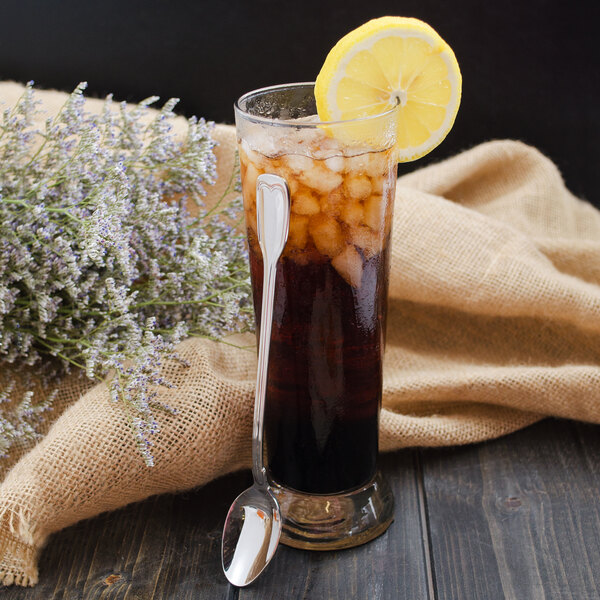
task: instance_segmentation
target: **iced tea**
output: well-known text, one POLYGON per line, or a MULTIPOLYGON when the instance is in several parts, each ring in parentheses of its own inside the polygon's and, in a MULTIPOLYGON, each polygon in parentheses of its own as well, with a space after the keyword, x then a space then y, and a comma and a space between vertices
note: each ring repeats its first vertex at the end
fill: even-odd
POLYGON ((382 387, 382 358, 385 330, 390 235, 396 172, 390 149, 372 151, 367 147, 347 146, 324 128, 287 127, 277 134, 262 135, 258 124, 254 133, 239 140, 242 181, 256 319, 259 327, 262 287, 262 257, 256 234, 256 180, 261 173, 274 173, 286 179, 291 197, 291 215, 288 241, 278 265, 265 414, 265 436, 269 474, 278 484, 306 493, 330 494, 358 488, 374 478, 378 448, 378 420, 382 387))

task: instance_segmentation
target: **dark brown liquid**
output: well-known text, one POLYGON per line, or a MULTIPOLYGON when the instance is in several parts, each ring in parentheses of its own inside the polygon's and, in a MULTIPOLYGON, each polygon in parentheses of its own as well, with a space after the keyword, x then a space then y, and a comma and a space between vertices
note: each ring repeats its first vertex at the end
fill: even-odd
MULTIPOLYGON (((375 473, 378 448, 378 419, 382 387, 382 356, 384 340, 389 251, 387 243, 381 253, 364 261, 361 288, 351 287, 325 259, 301 264, 283 257, 278 264, 265 415, 265 434, 268 468, 273 479, 284 486, 308 493, 335 493, 359 487, 371 480, 375 473)), ((254 252, 251 243, 250 259, 257 324, 260 318, 262 286, 262 257, 254 252)))

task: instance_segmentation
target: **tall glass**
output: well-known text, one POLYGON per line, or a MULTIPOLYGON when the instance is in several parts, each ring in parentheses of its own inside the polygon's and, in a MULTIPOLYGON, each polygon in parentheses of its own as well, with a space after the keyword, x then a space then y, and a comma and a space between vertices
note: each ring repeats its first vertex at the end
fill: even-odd
POLYGON ((383 532, 392 521, 393 495, 377 470, 378 428, 382 389, 382 356, 384 347, 392 214, 396 176, 394 150, 397 122, 396 109, 371 117, 340 122, 317 122, 313 83, 266 87, 241 96, 235 107, 255 314, 260 327, 263 264, 256 231, 256 180, 261 173, 273 173, 286 179, 291 199, 291 214, 288 240, 278 264, 265 412, 266 463, 271 486, 282 507, 283 523, 282 543, 313 549, 334 549, 362 544, 383 532))

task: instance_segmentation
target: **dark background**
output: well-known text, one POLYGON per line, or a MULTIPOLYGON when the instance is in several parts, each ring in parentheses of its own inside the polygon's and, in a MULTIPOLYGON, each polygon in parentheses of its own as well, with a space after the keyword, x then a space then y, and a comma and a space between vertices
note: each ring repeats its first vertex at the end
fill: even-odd
POLYGON ((454 49, 463 74, 463 100, 455 126, 444 143, 418 164, 440 159, 486 140, 497 138, 517 138, 538 147, 558 164, 571 190, 600 206, 595 184, 600 159, 600 99, 598 38, 600 29, 598 2, 534 0, 406 0, 402 3, 381 0, 276 2, 266 0, 206 2, 195 0, 2 0, 0 4, 0 79, 33 80, 40 86, 71 90, 81 79, 89 82, 88 94, 102 96, 112 91, 118 99, 136 101, 154 94, 181 97, 180 112, 232 123, 232 102, 242 93, 261 86, 294 81, 314 80, 330 47, 347 32, 371 18, 391 14, 418 17, 430 23, 454 49))

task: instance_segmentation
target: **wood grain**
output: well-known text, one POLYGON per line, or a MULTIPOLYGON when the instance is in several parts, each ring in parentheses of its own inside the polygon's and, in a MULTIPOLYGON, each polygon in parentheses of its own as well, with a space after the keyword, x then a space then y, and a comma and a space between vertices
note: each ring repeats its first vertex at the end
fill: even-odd
POLYGON ((0 587, 0 600, 281 600, 397 600, 403 598, 414 600, 597 600, 600 596, 600 427, 550 419, 505 438, 469 447, 428 450, 407 450, 382 456, 381 464, 396 496, 395 521, 385 535, 362 547, 338 552, 312 553, 282 546, 262 578, 247 588, 239 589, 229 585, 220 571, 220 534, 228 507, 237 494, 251 483, 250 473, 244 472, 225 477, 193 492, 157 497, 78 524, 54 535, 40 557, 40 583, 34 588, 0 587))
POLYGON ((548 420, 505 438, 470 447, 422 452, 422 457, 428 521, 436 595, 440 599, 490 599, 502 598, 520 600, 583 600, 600 598, 600 428, 553 420, 548 420))
POLYGON ((281 599, 299 599, 358 598, 368 600, 395 598, 398 591, 406 598, 428 599, 426 583, 413 450, 382 456, 381 464, 395 493, 396 507, 395 521, 386 534, 369 544, 356 549, 337 552, 313 553, 281 546, 264 576, 247 589, 239 590, 228 584, 220 568, 220 541, 224 518, 233 499, 252 482, 249 472, 239 473, 214 482, 195 492, 157 497, 78 524, 54 535, 43 552, 40 565, 40 583, 34 588, 25 590, 17 587, 0 588, 0 599, 47 600, 143 600, 192 599, 196 600, 281 599))
POLYGON ((251 483, 249 473, 245 472, 220 479, 195 492, 157 497, 80 523, 54 535, 41 555, 39 585, 26 590, 16 587, 0 588, 0 599, 43 600, 122 600, 178 599, 211 600, 227 598, 230 593, 228 584, 222 573, 220 559, 221 530, 229 506, 237 494, 251 483))

